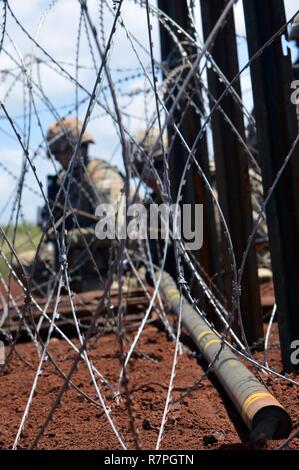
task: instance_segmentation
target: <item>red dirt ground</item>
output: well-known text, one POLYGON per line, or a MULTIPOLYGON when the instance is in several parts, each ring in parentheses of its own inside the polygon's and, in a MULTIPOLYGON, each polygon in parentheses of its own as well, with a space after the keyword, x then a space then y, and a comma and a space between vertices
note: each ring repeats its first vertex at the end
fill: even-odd
MULTIPOLYGON (((255 448, 249 441, 248 431, 231 403, 212 374, 202 382, 200 387, 171 406, 162 443, 162 449, 224 449, 249 450, 255 448)), ((153 326, 148 326, 141 338, 138 348, 152 359, 135 354, 132 358, 128 368, 128 376, 136 426, 139 432, 140 448, 151 449, 155 448, 166 396, 174 349, 174 343, 168 340, 164 332, 153 326)), ((51 421, 39 443, 39 449, 116 449, 120 447, 101 409, 89 402, 72 387, 65 394, 51 421)), ((0 379, 1 419, 0 432, 0 448, 4 449, 11 448, 25 407, 34 376, 34 371, 15 355, 0 379)), ((63 382, 52 365, 48 360, 40 378, 28 419, 19 444, 19 448, 29 448, 63 382)), ((88 353, 93 363, 108 379, 112 384, 116 384, 120 368, 118 339, 115 334, 109 334, 99 339, 96 344, 88 353)), ((173 394, 174 399, 179 399, 184 391, 196 381, 204 371, 205 363, 197 360, 190 352, 186 351, 179 356, 173 394)), ((292 416, 294 428, 299 425, 299 388, 269 378, 265 379, 268 386, 292 416)), ((134 449, 134 439, 129 427, 129 421, 124 398, 119 404, 112 398, 109 389, 104 384, 102 391, 106 398, 106 404, 111 407, 114 420, 128 447, 134 449)), ((75 352, 63 341, 52 338, 49 351, 56 363, 67 373, 75 356, 75 352)), ((96 400, 96 393, 85 365, 81 362, 73 378, 74 383, 87 394, 96 400)), ((17 345, 17 353, 36 368, 38 361, 36 350, 31 343, 17 345)), ((270 366, 280 370, 279 351, 274 345, 269 352, 270 366)), ((275 448, 280 442, 272 441, 258 447, 265 449, 275 448)), ((295 439, 290 446, 291 449, 299 449, 299 439, 295 439)), ((277 339, 276 324, 272 339, 277 339)), ((256 355, 262 358, 262 352, 256 355)))

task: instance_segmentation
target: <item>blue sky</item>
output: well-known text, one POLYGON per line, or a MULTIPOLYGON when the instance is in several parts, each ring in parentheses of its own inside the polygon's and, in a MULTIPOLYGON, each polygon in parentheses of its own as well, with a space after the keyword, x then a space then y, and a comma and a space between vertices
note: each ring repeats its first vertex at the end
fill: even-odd
MULTIPOLYGON (((43 0, 11 0, 10 4, 17 17, 30 33, 71 75, 75 76, 75 62, 80 12, 78 0, 62 0, 50 3, 54 6, 49 8, 49 3, 43 0)), ((110 65, 124 119, 125 126, 133 133, 143 126, 146 112, 150 115, 153 111, 154 103, 142 92, 147 89, 148 85, 140 73, 140 65, 123 28, 118 28, 110 58, 110 65)), ((38 48, 30 42, 8 14, 7 30, 9 36, 5 38, 4 49, 12 56, 19 66, 23 62, 34 81, 38 82, 48 100, 61 116, 69 110, 73 109, 76 98, 76 87, 60 73, 38 48), (32 55, 44 61, 30 66, 30 59, 32 55)), ((33 152, 43 140, 41 131, 33 112, 31 123, 28 119, 28 95, 24 76, 20 79, 18 66, 3 52, 0 56, 0 99, 4 100, 9 112, 27 138, 29 125, 30 129, 29 149, 33 152)), ((16 184, 20 174, 23 157, 21 150, 1 112, 0 117, 0 224, 7 222, 15 195, 16 184), (7 170, 15 176, 8 175, 7 170), (10 197, 12 202, 6 204, 10 197)), ((92 155, 120 164, 117 134, 111 118, 103 112, 102 108, 96 105, 88 130, 94 135, 96 142, 92 149, 92 155)), ((127 28, 134 37, 133 41, 139 58, 147 68, 150 64, 149 56, 143 48, 148 49, 145 11, 131 0, 124 0, 123 19, 127 28)), ((88 90, 92 89, 96 75, 83 24, 79 52, 79 70, 78 79, 88 90)), ((26 219, 32 221, 36 219, 37 207, 42 204, 42 198, 25 187, 22 202, 22 211, 26 219)), ((35 91, 35 103, 44 133, 54 118, 40 93, 35 91)), ((35 162, 40 180, 45 184, 47 173, 53 173, 53 167, 42 152, 35 162)), ((239 35, 244 37, 245 29, 241 1, 235 5, 236 27, 239 35)), ((242 78, 245 104, 251 109, 250 77, 247 71, 242 78)), ((152 18, 155 57, 159 60, 159 40, 157 20, 152 18)), ((241 67, 248 61, 246 41, 240 38, 239 45, 239 55, 241 67)), ((100 19, 97 0, 89 0, 88 4, 96 25, 100 25, 100 19)), ((287 17, 291 17, 298 8, 298 0, 285 0, 287 17)), ((112 21, 112 16, 106 8, 104 16, 105 29, 104 34, 107 39, 112 21)), ((26 175, 26 184, 38 192, 39 188, 30 169, 26 175)), ((79 108, 79 117, 85 116, 86 103, 79 108)), ((107 91, 105 97, 101 95, 100 99, 112 104, 107 91)), ((78 90, 78 100, 86 98, 86 93, 78 90)), ((95 54, 96 68, 100 62, 95 54)), ((99 36, 102 41, 102 33, 100 29, 99 36)), ((104 80, 103 86, 107 85, 104 80)))

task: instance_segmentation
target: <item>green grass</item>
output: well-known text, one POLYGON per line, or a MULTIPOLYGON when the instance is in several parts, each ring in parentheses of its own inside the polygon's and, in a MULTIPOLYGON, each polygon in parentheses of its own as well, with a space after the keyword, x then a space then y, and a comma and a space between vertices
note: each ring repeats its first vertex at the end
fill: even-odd
MULTIPOLYGON (((16 233, 15 243, 14 244, 16 253, 19 254, 36 248, 41 236, 41 230, 37 225, 33 224, 27 224, 18 226, 16 233)), ((11 250, 2 233, 0 235, 0 245, 1 249, 5 254, 10 262, 11 250)), ((9 274, 9 270, 2 256, 0 256, 0 272, 3 276, 7 276, 9 274)), ((5 232, 11 244, 13 240, 14 231, 14 227, 11 226, 9 227, 2 226, 2 228, 5 232)))

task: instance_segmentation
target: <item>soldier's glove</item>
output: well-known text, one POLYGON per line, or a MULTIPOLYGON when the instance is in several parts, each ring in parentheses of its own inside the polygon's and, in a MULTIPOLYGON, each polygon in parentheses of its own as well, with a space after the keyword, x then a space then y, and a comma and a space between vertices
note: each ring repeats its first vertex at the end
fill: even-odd
POLYGON ((93 227, 90 227, 86 228, 75 228, 67 232, 66 242, 69 247, 73 247, 77 246, 79 247, 83 247, 87 244, 91 243, 95 237, 95 232, 93 227))
POLYGON ((67 236, 67 241, 66 239, 67 244, 70 249, 75 248, 86 248, 86 243, 94 249, 106 248, 111 246, 111 240, 105 239, 100 241, 96 236, 94 227, 85 227, 83 228, 76 228, 68 231, 67 236))

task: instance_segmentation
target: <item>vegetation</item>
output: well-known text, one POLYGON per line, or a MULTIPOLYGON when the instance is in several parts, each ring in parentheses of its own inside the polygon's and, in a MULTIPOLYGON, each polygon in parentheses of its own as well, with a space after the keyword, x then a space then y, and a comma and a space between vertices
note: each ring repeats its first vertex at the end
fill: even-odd
MULTIPOLYGON (((36 249, 38 243, 40 238, 41 232, 39 227, 34 224, 27 223, 17 227, 14 244, 16 253, 19 255, 20 253, 36 249)), ((11 250, 2 233, 0 235, 0 245, 1 249, 10 262, 11 250)), ((8 239, 12 243, 13 241, 14 233, 14 229, 13 225, 8 227, 2 227, 8 239)), ((9 274, 9 270, 3 258, 4 257, 0 257, 0 271, 1 275, 6 276, 9 274)))

